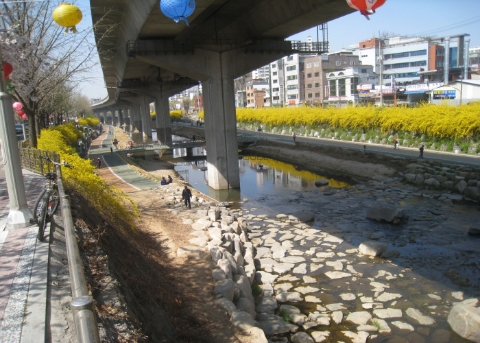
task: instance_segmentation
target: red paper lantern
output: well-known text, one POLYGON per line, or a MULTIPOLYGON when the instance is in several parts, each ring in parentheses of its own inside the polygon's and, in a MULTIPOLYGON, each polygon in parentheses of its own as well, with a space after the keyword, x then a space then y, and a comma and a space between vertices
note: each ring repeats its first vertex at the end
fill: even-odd
POLYGON ((20 111, 16 111, 17 115, 21 117, 26 114, 25 113, 23 110, 18 110, 20 111))
POLYGON ((3 66, 5 81, 9 81, 9 75, 12 73, 13 69, 12 65, 9 63, 5 61, 3 62, 3 66))
POLYGON ((387 1, 385 0, 346 0, 348 5, 352 8, 359 10, 362 15, 364 15, 369 21, 369 15, 374 14, 376 9, 381 6, 387 1))
POLYGON ((21 116, 22 121, 23 120, 26 120, 27 118, 27 116, 24 112, 21 116))

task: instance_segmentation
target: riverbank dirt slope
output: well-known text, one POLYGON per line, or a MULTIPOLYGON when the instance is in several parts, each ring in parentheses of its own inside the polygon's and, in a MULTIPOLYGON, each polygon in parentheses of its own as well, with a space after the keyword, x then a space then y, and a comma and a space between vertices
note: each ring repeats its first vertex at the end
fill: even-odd
MULTIPOLYGON (((97 309, 104 321, 104 327, 111 325, 110 336, 115 338, 105 340, 127 342, 139 341, 152 342, 165 342, 256 343, 255 339, 233 327, 225 313, 214 305, 212 266, 210 261, 191 261, 176 256, 177 247, 189 245, 191 226, 185 223, 185 213, 181 216, 174 211, 168 210, 171 200, 151 189, 140 191, 121 181, 105 166, 97 172, 109 184, 121 188, 137 203, 141 214, 137 221, 137 228, 130 233, 120 232, 110 227, 98 224, 101 220, 92 216, 88 209, 79 208, 77 218, 84 218, 76 223, 87 234, 81 235, 85 245, 96 240, 100 251, 105 251, 103 257, 89 258, 90 264, 87 273, 97 301, 97 309), (105 279, 115 280, 115 288, 107 288, 105 279), (104 294, 109 292, 114 292, 117 303, 104 294)), ((249 151, 288 162, 310 171, 323 174, 327 173, 338 178, 345 177, 360 183, 367 180, 382 181, 393 178, 412 161, 365 154, 361 151, 356 151, 345 149, 318 147, 300 144, 293 145, 262 142, 261 148, 252 147, 249 151)), ((170 163, 154 160, 142 161, 139 166, 123 152, 119 152, 137 172, 152 179, 159 180, 164 176, 173 175, 175 186, 183 187, 184 181, 176 175, 170 163)), ((196 128, 173 126, 174 134, 189 137, 195 135, 197 139, 203 139, 203 131, 196 128)), ((115 132, 121 147, 131 138, 117 128, 115 132)), ((102 136, 94 144, 101 144, 102 136)))

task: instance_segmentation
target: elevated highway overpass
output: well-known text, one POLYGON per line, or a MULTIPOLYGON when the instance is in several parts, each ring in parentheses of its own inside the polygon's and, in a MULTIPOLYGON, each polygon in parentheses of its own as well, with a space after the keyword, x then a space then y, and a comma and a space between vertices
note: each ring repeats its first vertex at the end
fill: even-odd
POLYGON ((201 82, 203 94, 208 155, 207 160, 209 186, 215 189, 239 188, 240 184, 238 167, 237 136, 234 96, 234 79, 284 56, 296 53, 322 53, 328 51, 328 40, 308 43, 286 41, 285 38, 314 26, 322 24, 353 12, 344 0, 197 0, 195 12, 188 18, 190 26, 170 20, 160 11, 159 0, 130 1, 126 0, 90 0, 95 37, 108 94, 104 101, 93 106, 96 114, 117 113, 119 126, 126 123, 133 125, 151 139, 152 125, 149 112, 149 103, 154 102, 157 115, 155 123, 158 139, 169 144, 171 140, 171 133, 168 98, 201 82))

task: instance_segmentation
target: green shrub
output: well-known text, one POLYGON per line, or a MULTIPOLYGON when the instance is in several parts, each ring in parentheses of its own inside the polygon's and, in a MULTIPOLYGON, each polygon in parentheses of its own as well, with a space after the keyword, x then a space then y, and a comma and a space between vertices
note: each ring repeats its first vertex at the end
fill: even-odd
POLYGON ((117 188, 108 186, 104 180, 95 173, 95 168, 91 161, 83 159, 75 153, 75 149, 66 143, 71 141, 76 129, 72 130, 71 124, 57 126, 53 129, 42 130, 38 142, 38 148, 42 150, 54 151, 60 156, 60 160, 66 161, 73 168, 62 168, 62 177, 64 186, 67 192, 77 193, 83 197, 88 202, 87 206, 98 211, 108 223, 121 229, 126 230, 133 227, 134 219, 138 214, 138 209, 136 205, 124 192, 117 188))

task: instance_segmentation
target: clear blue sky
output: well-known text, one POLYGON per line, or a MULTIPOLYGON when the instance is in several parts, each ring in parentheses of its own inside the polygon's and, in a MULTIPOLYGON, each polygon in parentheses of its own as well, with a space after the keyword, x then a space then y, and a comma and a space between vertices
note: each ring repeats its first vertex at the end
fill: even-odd
MULTIPOLYGON (((480 0, 387 0, 385 4, 377 10, 375 14, 371 15, 369 20, 357 12, 351 14, 335 20, 328 23, 328 36, 330 44, 330 52, 335 52, 364 40, 381 35, 426 36, 441 37, 465 33, 470 34, 470 47, 480 47, 480 0)), ((100 67, 92 72, 95 79, 86 84, 81 85, 81 92, 91 98, 106 97, 106 91, 100 67)), ((83 21, 77 26, 84 28, 91 27, 90 0, 80 0, 75 3, 83 12, 83 21)), ((317 38, 316 27, 308 30, 288 38, 288 39, 305 41, 310 34, 315 41, 317 38)))
MULTIPOLYGON (((328 23, 328 37, 330 44, 330 52, 335 52, 364 40, 381 35, 424 36, 442 37, 465 33, 470 34, 470 47, 480 47, 480 0, 388 0, 368 20, 358 12, 337 19, 328 23)), ((304 41, 310 35, 315 41, 317 38, 316 27, 295 35, 288 39, 304 41)))

